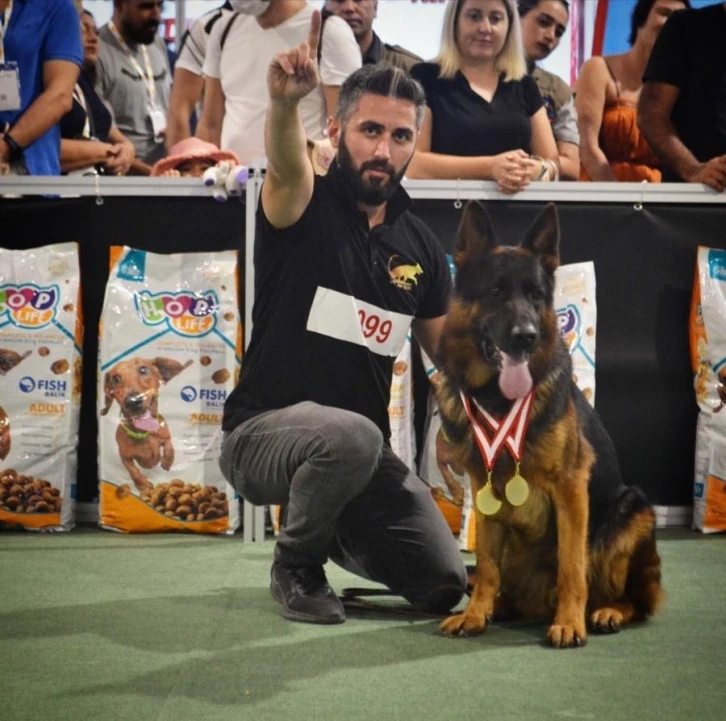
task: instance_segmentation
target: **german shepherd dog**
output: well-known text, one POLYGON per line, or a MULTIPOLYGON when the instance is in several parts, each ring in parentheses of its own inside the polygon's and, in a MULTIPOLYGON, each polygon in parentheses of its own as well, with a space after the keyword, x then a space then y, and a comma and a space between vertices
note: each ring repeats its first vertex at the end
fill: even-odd
POLYGON ((476 568, 471 597, 464 612, 445 619, 440 628, 447 636, 467 636, 483 632, 492 618, 510 620, 518 617, 549 622, 547 641, 557 649, 585 644, 587 620, 593 632, 613 633, 632 620, 642 620, 655 612, 662 598, 660 560, 655 544, 655 512, 639 489, 623 485, 613 442, 596 414, 573 381, 570 356, 559 333, 553 301, 554 275, 559 263, 559 223, 555 206, 550 203, 534 222, 520 246, 497 245, 489 217, 481 204, 470 200, 462 216, 455 259, 457 282, 440 342, 439 365, 444 377, 437 392, 444 432, 453 454, 471 477, 473 499, 491 481, 487 492, 501 507, 485 516, 476 505, 476 568), (506 448, 496 457, 489 477, 462 396, 495 419, 506 417, 516 400, 531 393, 532 397, 519 468, 506 448), (507 500, 507 483, 517 474, 528 482, 529 497, 516 507, 507 500))

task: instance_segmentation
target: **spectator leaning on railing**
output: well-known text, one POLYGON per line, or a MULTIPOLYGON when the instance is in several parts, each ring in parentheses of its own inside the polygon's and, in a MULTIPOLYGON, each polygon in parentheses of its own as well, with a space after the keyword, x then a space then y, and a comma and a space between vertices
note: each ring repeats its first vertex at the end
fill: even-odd
POLYGON ((64 174, 94 174, 127 175, 135 156, 134 147, 120 132, 114 123, 110 112, 103 103, 94 89, 95 68, 98 51, 98 33, 93 14, 83 9, 80 17, 84 54, 84 65, 73 92, 73 102, 71 110, 60 120, 61 138, 61 168, 64 174))
POLYGON ((100 47, 97 65, 97 90, 113 111, 119 130, 135 145, 136 157, 131 168, 131 174, 149 175, 152 164, 167 154, 164 145, 171 80, 171 73, 166 45, 158 33, 163 0, 115 0, 112 20, 100 30, 100 47))
POLYGON ((644 75, 644 83, 638 110, 638 119, 644 134, 666 166, 664 179, 703 183, 718 191, 726 190, 726 3, 676 14, 669 20, 657 40, 644 75))
POLYGON ((71 0, 45 0, 41 3, 30 0, 0 0, 0 144, 0 173, 43 175, 58 175, 60 171, 60 136, 58 121, 71 107, 73 89, 83 61, 78 13, 71 0))
POLYGON ((637 103, 642 87, 642 76, 658 34, 671 14, 688 6, 688 0, 637 0, 631 19, 630 49, 625 53, 605 57, 597 56, 591 58, 583 65, 576 86, 576 105, 580 130, 581 180, 635 182, 642 181, 661 182, 660 160, 653 152, 638 126, 637 119, 637 103))
POLYGON ((536 82, 544 103, 548 118, 551 124, 559 155, 560 178, 570 180, 577 180, 580 172, 579 144, 580 140, 573 94, 568 84, 560 77, 537 66, 536 62, 546 59, 558 46, 569 22, 569 3, 565 0, 518 0, 518 6, 528 70, 536 82))
POLYGON ((518 14, 513 0, 456 0, 449 3, 445 12, 440 55, 435 62, 420 64, 411 69, 411 75, 425 86, 428 107, 408 174, 409 178, 454 179, 494 179, 503 193, 521 192, 532 180, 553 180, 559 177, 558 153, 551 127, 535 79, 527 75, 518 14))

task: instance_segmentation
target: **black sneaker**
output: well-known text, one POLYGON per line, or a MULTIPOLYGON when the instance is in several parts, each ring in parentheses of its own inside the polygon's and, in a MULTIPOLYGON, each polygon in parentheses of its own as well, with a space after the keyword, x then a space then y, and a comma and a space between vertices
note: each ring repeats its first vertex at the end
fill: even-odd
POLYGON ((341 602, 328 583, 322 566, 289 566, 276 561, 272 565, 270 590, 274 599, 283 606, 283 617, 294 621, 323 624, 336 624, 345 622, 345 612, 341 602))

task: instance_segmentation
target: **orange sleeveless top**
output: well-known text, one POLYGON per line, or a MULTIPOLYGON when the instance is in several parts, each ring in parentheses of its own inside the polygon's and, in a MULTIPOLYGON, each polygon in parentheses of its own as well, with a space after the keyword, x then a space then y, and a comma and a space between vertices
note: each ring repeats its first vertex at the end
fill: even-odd
MULTIPOLYGON (((653 152, 642 134, 637 124, 637 105, 631 101, 618 97, 605 104, 599 138, 600 147, 607 158, 617 180, 621 182, 640 182, 644 180, 651 182, 661 182, 660 160, 653 152)), ((585 168, 581 165, 580 180, 590 181, 591 179, 585 168)), ((609 70, 619 90, 619 85, 608 65, 609 70)))

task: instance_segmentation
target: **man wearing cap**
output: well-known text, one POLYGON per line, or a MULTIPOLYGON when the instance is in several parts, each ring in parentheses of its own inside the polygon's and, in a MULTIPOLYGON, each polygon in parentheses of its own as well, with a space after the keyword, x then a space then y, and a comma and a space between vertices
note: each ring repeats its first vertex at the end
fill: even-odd
POLYGON ((422 62, 422 58, 397 45, 392 45, 382 42, 378 35, 372 30, 373 22, 377 15, 378 0, 327 0, 325 10, 345 20, 352 29, 361 51, 363 65, 368 64, 386 63, 400 68, 408 72, 413 65, 422 62))

